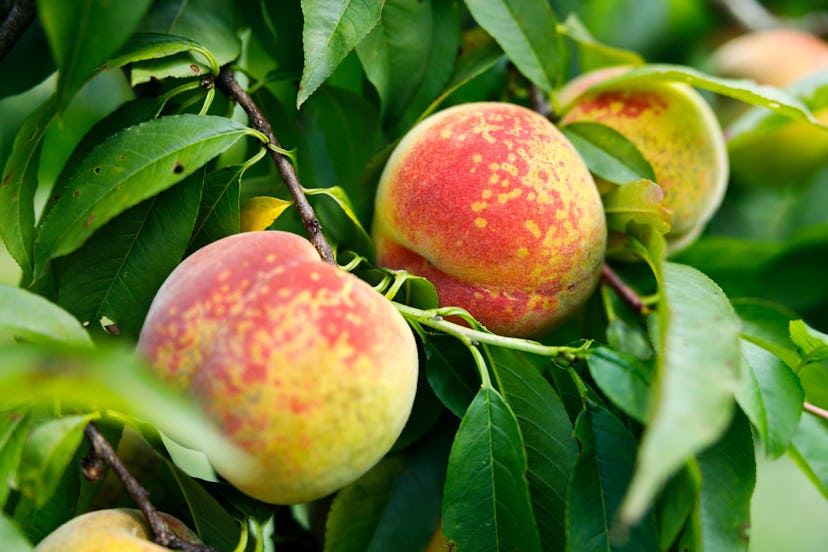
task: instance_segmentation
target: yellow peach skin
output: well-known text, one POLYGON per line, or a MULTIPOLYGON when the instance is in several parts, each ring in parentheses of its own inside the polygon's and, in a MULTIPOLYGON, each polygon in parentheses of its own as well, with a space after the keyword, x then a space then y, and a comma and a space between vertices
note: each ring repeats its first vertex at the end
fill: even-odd
POLYGON ((334 266, 323 263, 309 241, 287 232, 262 231, 238 234, 212 243, 190 256, 169 276, 153 301, 140 336, 139 350, 152 361, 163 378, 194 396, 232 441, 254 457, 255 470, 216 465, 216 470, 238 489, 265 502, 285 504, 305 502, 327 495, 358 478, 384 456, 399 435, 409 416, 416 388, 418 365, 416 344, 410 328, 391 303, 364 282, 334 266))
POLYGON ((432 115, 415 126, 398 145, 386 165, 378 187, 373 228, 379 265, 395 269, 404 269, 429 279, 435 285, 442 306, 462 306, 493 332, 515 336, 534 336, 549 330, 574 312, 590 296, 600 275, 606 243, 605 219, 600 199, 591 176, 571 144, 548 120, 528 109, 508 103, 484 102, 455 106, 432 115))
POLYGON ((612 67, 588 73, 577 78, 563 88, 558 98, 564 109, 561 125, 583 121, 603 124, 621 133, 637 147, 653 168, 657 183, 664 191, 664 205, 671 213, 671 229, 667 237, 669 251, 674 252, 691 243, 702 231, 721 203, 725 193, 729 174, 729 167, 724 136, 712 110, 699 93, 685 84, 668 82, 638 84, 630 83, 602 86, 594 92, 588 88, 629 70, 624 67, 612 67))
MULTIPOLYGON (((34 552, 165 552, 169 549, 152 542, 152 535, 149 527, 140 511, 126 508, 93 511, 69 520, 47 536, 35 547, 34 552)), ((162 512, 161 515, 171 530, 180 537, 191 542, 201 543, 194 533, 179 520, 162 512)))

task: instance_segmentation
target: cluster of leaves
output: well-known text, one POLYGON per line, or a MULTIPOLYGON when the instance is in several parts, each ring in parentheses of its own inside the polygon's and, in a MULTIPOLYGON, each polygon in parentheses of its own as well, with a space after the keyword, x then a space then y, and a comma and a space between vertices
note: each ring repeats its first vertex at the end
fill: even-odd
POLYGON ((191 523, 205 541, 220 550, 266 549, 292 539, 324 538, 325 550, 424 549, 438 525, 459 550, 665 550, 678 549, 745 550, 756 455, 791 455, 828 497, 828 426, 802 409, 805 402, 828 407, 828 336, 805 324, 824 325, 828 294, 817 278, 828 242, 826 214, 804 210, 828 193, 825 174, 758 192, 746 183, 730 192, 723 213, 755 212, 748 218, 719 217, 698 243, 669 262, 664 253, 665 220, 656 203, 652 170, 630 142, 600 125, 564 128, 594 172, 623 186, 605 201, 608 223, 639 262, 615 267, 648 304, 645 314, 632 309, 612 287, 601 286, 579 316, 541 343, 503 337, 445 321, 459 310, 439 307, 429 282, 373 267, 369 225, 376 179, 396 141, 422 117, 448 104, 488 99, 528 104, 535 89, 551 99, 570 77, 595 67, 620 63, 640 66, 620 79, 679 81, 762 108, 739 124, 742 133, 759 133, 791 118, 808 119, 828 102, 824 80, 794 94, 708 75, 684 65, 645 64, 639 54, 597 42, 586 28, 627 47, 604 2, 398 0, 334 1, 137 0, 121 4, 90 0, 70 6, 58 0, 39 0, 37 20, 0 67, 9 78, 0 83, 2 132, 17 129, 13 141, 1 140, 0 235, 21 271, 19 285, 0 285, 0 331, 15 338, 0 345, 0 478, 0 540, 5 550, 25 550, 62 522, 90 508, 130 503, 110 480, 95 484, 83 480, 76 466, 88 448, 82 441, 84 425, 97 419, 159 508, 191 523), (364 477, 323 503, 284 509, 257 503, 217 480, 201 455, 174 442, 216 455, 229 449, 195 407, 153 379, 131 351, 152 298, 166 276, 190 251, 224 236, 255 227, 304 231, 274 168, 262 160, 263 136, 211 85, 224 64, 231 64, 289 153, 341 263, 392 297, 423 343, 420 384, 411 420, 391 453, 364 477), (769 205, 781 205, 776 233, 757 233, 769 205))

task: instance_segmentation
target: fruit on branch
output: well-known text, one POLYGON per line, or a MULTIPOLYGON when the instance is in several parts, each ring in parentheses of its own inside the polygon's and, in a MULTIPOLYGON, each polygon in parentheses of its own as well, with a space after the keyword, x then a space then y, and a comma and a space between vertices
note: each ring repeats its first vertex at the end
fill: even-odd
MULTIPOLYGON (((562 125, 578 122, 591 122, 603 124, 622 134, 636 146, 652 167, 657 183, 664 192, 664 205, 670 212, 670 231, 667 236, 669 252, 675 252, 689 244, 700 234, 723 200, 729 175, 729 166, 723 133, 711 108, 699 93, 686 84, 671 82, 622 82, 616 85, 609 83, 594 90, 589 89, 627 71, 628 67, 610 67, 588 73, 574 79, 561 90, 558 98, 563 108, 562 125)), ((604 182, 598 182, 602 190, 614 185, 604 182)))
MULTIPOLYGON (((805 31, 790 29, 773 29, 747 33, 722 44, 713 54, 710 61, 711 69, 721 76, 751 79, 761 84, 783 87, 795 86, 808 76, 828 69, 828 43, 805 31)), ((739 136, 729 144, 733 173, 740 182, 752 184, 798 182, 828 164, 828 131, 817 128, 807 122, 783 119, 777 127, 739 136)), ((828 106, 814 111, 815 118, 828 125, 828 106)), ((726 103, 721 111, 728 109, 726 103)))
POLYGON ((585 302, 599 279, 606 243, 605 219, 600 198, 586 166, 566 138, 548 120, 531 110, 509 103, 483 102, 460 105, 443 110, 418 123, 399 143, 387 163, 378 186, 373 227, 378 264, 424 276, 435 285, 442 306, 462 306, 493 332, 516 336, 538 336, 563 321, 585 302))
MULTIPOLYGON (((152 533, 142 513, 135 509, 120 508, 99 510, 83 514, 66 522, 44 538, 35 548, 33 552, 96 552, 100 551, 123 552, 165 552, 169 549, 152 542, 152 533)), ((172 516, 160 513, 169 528, 179 537, 190 542, 197 543, 201 542, 198 538, 183 522, 172 516)))
POLYGON ((303 238, 287 232, 263 231, 237 234, 208 245, 181 262, 160 288, 147 315, 139 340, 139 350, 149 358, 163 378, 193 395, 228 437, 253 458, 254 469, 216 465, 216 471, 243 492, 263 501, 283 504, 300 503, 322 497, 357 479, 385 455, 398 437, 410 413, 416 388, 418 368, 417 346, 410 328, 390 302, 363 281, 333 265, 323 263, 313 246, 303 238))

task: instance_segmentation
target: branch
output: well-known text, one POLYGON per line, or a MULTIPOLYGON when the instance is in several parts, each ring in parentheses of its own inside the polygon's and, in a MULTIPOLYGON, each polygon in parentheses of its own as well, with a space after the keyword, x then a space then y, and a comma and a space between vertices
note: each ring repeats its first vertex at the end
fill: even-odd
POLYGON ((828 420, 828 411, 805 401, 803 405, 803 410, 819 417, 825 420, 828 420))
POLYGON ((153 541, 162 546, 173 549, 184 550, 190 552, 218 552, 213 548, 207 545, 190 542, 181 538, 172 531, 149 500, 149 493, 129 472, 118 456, 116 452, 94 424, 90 423, 85 427, 84 432, 92 447, 89 457, 84 462, 83 472, 87 479, 96 480, 102 476, 104 464, 108 464, 112 468, 140 509, 149 525, 154 536, 153 541))
POLYGON ((605 263, 602 268, 602 282, 614 289, 625 303, 638 314, 648 314, 651 312, 649 307, 644 304, 637 292, 624 283, 621 279, 609 265, 605 263))
MULTIPOLYGON (((303 224, 311 242, 316 248, 323 260, 331 264, 336 264, 332 250, 323 233, 321 224, 303 192, 301 184, 294 168, 288 157, 268 147, 269 153, 274 162, 294 201, 303 224)), ((247 92, 240 85, 234 78, 232 70, 225 65, 221 70, 215 82, 219 90, 241 106, 248 116, 252 127, 266 135, 271 144, 281 149, 280 145, 274 135, 271 127, 264 115, 247 92)))
POLYGON ((0 27, 0 61, 4 58, 18 41, 36 17, 36 11, 35 0, 18 0, 10 4, 10 9, 9 2, 4 1, 2 7, 3 9, 9 8, 8 11, 0 27))

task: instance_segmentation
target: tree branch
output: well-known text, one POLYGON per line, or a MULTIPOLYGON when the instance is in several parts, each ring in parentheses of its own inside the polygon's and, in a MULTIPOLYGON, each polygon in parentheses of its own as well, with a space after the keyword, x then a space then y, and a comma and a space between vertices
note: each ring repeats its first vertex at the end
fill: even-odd
POLYGON ((805 401, 803 405, 803 410, 819 417, 825 420, 828 420, 828 411, 805 401))
MULTIPOLYGON (((321 224, 302 190, 301 184, 294 168, 289 158, 273 149, 267 149, 274 162, 294 201, 303 224, 311 242, 316 248, 323 260, 331 264, 336 263, 332 250, 323 233, 321 224)), ((248 116, 253 127, 264 134, 274 146, 281 148, 268 121, 250 96, 233 77, 233 71, 225 65, 221 70, 215 82, 219 90, 241 106, 248 116)))
POLYGON ((136 503, 149 525, 154 536, 153 541, 162 546, 173 549, 184 550, 188 552, 218 552, 213 548, 207 545, 190 542, 181 538, 172 531, 149 500, 149 493, 129 472, 118 456, 114 449, 94 424, 90 423, 85 428, 84 432, 92 447, 89 457, 85 460, 83 468, 84 475, 91 480, 96 480, 102 477, 104 464, 108 464, 114 471, 136 503))
POLYGON ((625 303, 638 314, 648 314, 651 312, 649 307, 643 303, 641 298, 636 291, 626 285, 610 266, 605 263, 602 268, 602 282, 614 289, 625 303))
POLYGON ((3 2, 2 9, 8 8, 5 18, 0 26, 0 60, 2 60, 19 40, 26 30, 34 20, 36 16, 36 9, 35 0, 17 0, 9 6, 10 2, 3 2))

